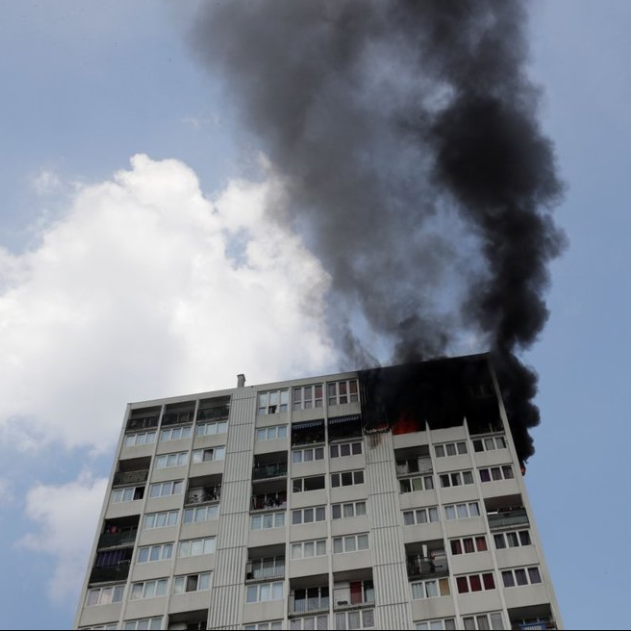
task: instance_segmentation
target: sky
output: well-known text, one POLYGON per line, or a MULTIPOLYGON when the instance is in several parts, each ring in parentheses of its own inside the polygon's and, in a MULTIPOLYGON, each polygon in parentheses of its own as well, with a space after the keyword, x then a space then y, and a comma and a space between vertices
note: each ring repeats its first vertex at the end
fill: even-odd
MULTIPOLYGON (((251 384, 338 370, 340 358, 324 319, 330 276, 297 233, 267 221, 262 210, 271 199, 282 205, 283 191, 260 145, 241 131, 221 83, 201 68, 188 43, 197 3, 126 1, 62 3, 0 0, 0 191, 0 614, 0 629, 70 629, 126 402, 233 387, 241 371, 251 384)), ((626 447, 630 432, 621 395, 628 386, 630 300, 623 274, 630 268, 628 193, 631 159, 631 83, 628 78, 630 6, 627 0, 557 0, 532 3, 530 76, 543 88, 541 122, 554 143, 567 194, 555 215, 569 237, 569 249, 552 265, 551 318, 538 343, 526 358, 540 373, 541 426, 534 431, 536 454, 529 462, 526 481, 566 628, 626 629, 631 615, 626 570, 631 561, 628 532, 631 524, 626 447)))

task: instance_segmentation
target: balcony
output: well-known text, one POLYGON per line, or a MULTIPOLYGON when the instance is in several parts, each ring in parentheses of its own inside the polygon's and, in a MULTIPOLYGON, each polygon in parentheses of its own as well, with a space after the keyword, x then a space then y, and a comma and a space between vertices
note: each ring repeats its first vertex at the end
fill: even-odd
POLYGON ((409 459, 410 460, 397 461, 396 466, 397 476, 404 476, 418 473, 423 474, 433 473, 433 467, 431 458, 427 458, 409 459))
POLYGON ((371 581, 366 581, 362 584, 361 582, 353 583, 348 587, 334 589, 334 610, 338 611, 353 608, 368 606, 374 606, 375 600, 374 589, 371 581))
POLYGON ((294 598, 293 605, 290 612, 292 614, 299 614, 328 611, 329 607, 330 601, 328 596, 313 596, 315 597, 298 598, 294 598))
POLYGON ((285 575, 285 567, 284 558, 280 558, 278 559, 267 559, 253 560, 248 563, 246 567, 246 582, 273 579, 284 579, 285 575))
POLYGON ((556 624, 551 621, 539 621, 534 623, 520 624, 514 625, 510 628, 514 631, 516 630, 521 631, 536 631, 540 630, 544 631, 549 630, 556 630, 557 628, 556 624))
POLYGON ((286 492, 281 492, 277 493, 269 493, 256 495, 252 497, 251 506, 251 512, 274 509, 285 508, 287 505, 287 496, 286 492))
POLYGON ((508 511, 502 511, 495 513, 490 513, 487 515, 490 527, 492 530, 496 529, 509 528, 519 526, 529 526, 529 521, 526 510, 522 508, 508 511))
POLYGON ((148 478, 149 469, 142 469, 144 470, 123 471, 119 471, 114 474, 113 486, 120 486, 144 483, 148 478))
POLYGON ((114 581, 123 581, 127 579, 130 568, 130 561, 125 561, 113 565, 98 567, 94 567, 90 576, 90 583, 94 583, 114 581))
POLYGON ((129 530, 117 532, 106 532, 101 535, 98 542, 98 549, 111 548, 129 546, 133 546, 135 542, 137 534, 137 529, 129 530))
POLYGON ((433 557, 425 557, 418 555, 409 555, 406 560, 407 570, 409 579, 420 579, 444 577, 449 575, 449 569, 446 555, 437 555, 433 557))
POLYGON ((212 487, 197 487, 189 490, 185 502, 185 506, 195 505, 205 503, 219 502, 221 497, 221 486, 216 486, 212 487))
POLYGON ((286 477, 288 472, 287 463, 285 462, 257 466, 253 468, 252 477, 253 480, 262 480, 282 477, 286 477))

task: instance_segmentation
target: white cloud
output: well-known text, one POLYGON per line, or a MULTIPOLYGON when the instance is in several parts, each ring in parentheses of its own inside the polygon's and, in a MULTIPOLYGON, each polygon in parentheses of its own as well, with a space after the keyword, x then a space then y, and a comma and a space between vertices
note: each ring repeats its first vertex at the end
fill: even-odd
POLYGON ((39 531, 26 534, 17 544, 35 552, 55 556, 57 561, 56 568, 49 584, 49 594, 54 601, 75 601, 85 574, 90 550, 96 530, 97 523, 107 483, 105 479, 93 479, 87 474, 82 474, 76 481, 59 486, 49 486, 41 484, 30 490, 27 497, 26 516, 37 524, 39 531))
POLYGON ((267 202, 284 203, 274 178, 260 184, 233 180, 213 203, 203 196, 195 172, 176 160, 154 161, 141 154, 133 157, 131 170, 118 172, 111 181, 79 188, 68 211, 44 232, 39 247, 16 257, 0 249, 0 382, 9 396, 0 397, 0 436, 22 436, 23 447, 59 438, 66 447, 85 446, 106 450, 119 431, 125 402, 234 386, 236 373, 246 372, 249 384, 315 372, 335 366, 322 315, 329 278, 292 231, 267 222, 262 211, 267 202))
POLYGON ((40 195, 46 195, 60 192, 63 188, 61 180, 55 172, 49 169, 42 169, 37 175, 32 178, 32 185, 36 193, 40 195))

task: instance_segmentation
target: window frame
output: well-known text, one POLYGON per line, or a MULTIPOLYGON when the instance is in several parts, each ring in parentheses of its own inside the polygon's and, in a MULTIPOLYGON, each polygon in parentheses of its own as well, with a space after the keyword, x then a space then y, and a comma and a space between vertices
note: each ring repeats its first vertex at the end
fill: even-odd
POLYGON ((202 523, 216 519, 219 517, 219 504, 209 504, 200 506, 184 508, 183 520, 183 524, 202 523), (206 512, 206 519, 196 519, 197 513, 206 512), (190 520, 186 519, 187 514, 192 514, 193 518, 190 520), (210 512, 212 515, 208 516, 210 512))
POLYGON ((284 599, 284 581, 272 581, 268 582, 263 582, 246 585, 245 604, 253 604, 263 602, 270 602, 284 599), (262 598, 262 593, 266 587, 269 591, 269 597, 262 598), (250 594, 254 592, 256 593, 256 598, 250 601, 250 594))
POLYGON ((150 487, 149 499, 155 499, 163 497, 169 497, 175 495, 181 495, 184 491, 184 480, 171 480, 162 482, 152 483, 150 487), (162 491, 170 486, 171 491, 167 494, 162 491), (160 490, 159 494, 154 494, 154 490, 159 488, 160 490))
POLYGON ((273 426, 257 428, 256 431, 256 439, 257 441, 286 439, 288 435, 288 425, 275 425, 273 426), (274 435, 272 436, 268 435, 271 430, 274 430, 274 435), (284 435, 280 436, 279 433, 282 429, 284 435), (259 434, 265 433, 264 438, 259 434))
POLYGON ((344 405, 350 403, 359 403, 360 401, 358 378, 349 378, 351 379, 340 380, 326 383, 326 393, 328 406, 344 405))
POLYGON ((315 558, 327 555, 327 538, 319 538, 317 539, 307 540, 296 542, 290 542, 290 554, 291 560, 298 560, 315 558), (308 547, 313 548, 313 554, 306 554, 305 551, 308 547), (299 554, 294 554, 297 549, 301 550, 299 554))
POLYGON ((195 437, 212 436, 228 433, 228 420, 216 420, 218 421, 198 422, 195 425, 195 437), (212 427, 216 427, 216 431, 208 431, 212 427))
POLYGON ((264 416, 273 415, 286 412, 289 410, 289 388, 282 389, 278 389, 265 391, 257 393, 257 415, 264 416), (277 401, 274 404, 271 400, 277 401))
POLYGON ((469 519, 477 517, 481 517, 479 501, 467 501, 444 505, 444 509, 446 521, 455 521, 463 519, 469 519), (461 507, 463 507, 468 515, 465 516, 461 515, 461 507), (454 513, 453 517, 449 516, 450 509, 453 509, 454 513), (477 510, 477 514, 472 514, 471 507, 475 507, 475 513, 477 510))
POLYGON ((504 569, 500 570, 502 578, 502 584, 505 589, 509 589, 515 587, 522 587, 543 584, 543 578, 539 565, 533 565, 531 566, 504 569), (517 572, 524 573, 519 575, 524 577, 525 581, 517 578, 517 572), (538 580, 532 580, 532 573, 536 573, 538 580), (511 577, 509 582, 513 584, 507 584, 507 576, 511 577))
POLYGON ((123 442, 123 448, 132 447, 138 447, 146 445, 154 444, 156 439, 157 433, 157 429, 144 431, 125 434, 123 442), (142 442, 138 442, 139 437, 145 437, 142 442), (133 444, 128 443, 129 439, 133 439, 133 444), (152 436, 151 440, 146 439, 148 436, 152 436))
POLYGON ((403 520, 404 526, 419 525, 423 525, 431 523, 440 523, 440 512, 438 506, 429 506, 431 507, 418 508, 402 511, 403 515, 403 520), (417 520, 418 514, 425 514, 427 520, 423 521, 417 520), (412 523, 406 523, 406 515, 412 515, 412 523), (434 519, 430 518, 433 516, 437 517, 434 519))
POLYGON ((324 386, 323 382, 318 384, 311 384, 300 386, 296 386, 292 388, 291 399, 292 410, 302 410, 323 408, 324 404, 324 386), (307 389, 311 391, 309 397, 306 396, 307 389), (320 393, 318 397, 317 391, 318 387, 320 393))
POLYGON ((143 530, 151 530, 159 528, 178 526, 179 522, 179 509, 175 509, 173 510, 152 512, 144 514, 143 526, 143 530), (156 523, 161 515, 165 515, 166 516, 164 525, 157 525, 147 526, 148 518, 153 517, 156 523), (172 518, 173 513, 175 515, 175 519, 174 523, 168 523, 172 518))
POLYGON ((264 530, 285 527, 286 523, 285 514, 286 516, 286 511, 273 511, 250 515, 250 530, 264 530), (265 520, 270 518, 272 519, 273 525, 269 526, 264 526, 265 520), (256 519, 261 522, 261 526, 257 528, 252 527, 256 519), (277 525, 278 517, 282 517, 282 524, 277 525))
POLYGON ((307 507, 297 509, 293 509, 291 513, 292 515, 291 525, 293 526, 316 523, 322 521, 326 521, 326 505, 321 505, 317 506, 307 507), (310 521, 305 520, 305 515, 308 511, 312 511, 313 515, 313 519, 309 520, 310 521), (300 515, 300 521, 295 521, 296 515, 300 515), (318 518, 319 514, 321 518, 318 518))
POLYGON ((501 465, 489 467, 483 467, 478 469, 481 483, 505 481, 515 479, 515 474, 511 464, 504 464, 506 465, 501 465))
POLYGON ((165 597, 168 595, 169 587, 169 578, 158 578, 156 579, 150 579, 143 581, 135 582, 131 583, 128 600, 130 601, 146 600, 156 598, 165 597), (141 595, 139 596, 135 596, 136 589, 140 587, 141 595), (163 585, 163 593, 158 593, 158 589, 163 585), (153 590, 149 589, 149 586, 153 586, 153 590))
POLYGON ((473 485, 475 482, 472 470, 460 470, 462 471, 448 472, 439 474, 440 488, 457 488, 457 487, 473 485))
POLYGON ((339 458, 359 455, 363 454, 363 440, 353 440, 351 441, 345 441, 333 443, 329 447, 329 452, 330 458, 339 458), (341 453, 345 447, 348 447, 350 453, 341 453))
POLYGON ((145 546, 139 546, 136 559, 136 564, 141 565, 162 561, 171 560, 173 557, 174 542, 165 543, 153 544, 145 546), (152 558, 154 549, 160 549, 159 558, 155 559, 152 558), (141 560, 141 557, 144 550, 147 550, 147 560, 141 560), (168 556, 164 556, 164 550, 166 549, 170 550, 168 556))
POLYGON ((484 591, 491 591, 497 589, 497 585, 494 572, 480 572, 456 576, 456 586, 458 594, 471 593, 476 593, 484 591), (463 581, 465 582, 467 589, 463 590, 461 588, 463 581), (492 587, 487 587, 488 583, 492 584, 492 587))
POLYGON ((95 607, 123 602, 126 583, 122 583, 117 585, 110 585, 99 587, 94 587, 87 590, 85 602, 85 607, 95 607), (97 593, 96 602, 90 603, 92 593, 97 593), (107 597, 103 603, 104 593, 108 593, 111 592, 111 597, 108 601, 107 597), (120 596, 116 601, 115 596, 120 596))
POLYGON ((188 465, 188 459, 189 451, 182 451, 180 452, 174 452, 156 455, 154 465, 154 470, 163 470, 169 468, 184 466, 188 465), (169 459, 171 459, 171 463, 169 463, 169 459))
POLYGON ((413 475, 403 478, 399 478, 399 493, 404 494, 414 492, 434 491, 436 488, 435 482, 433 474, 422 474, 420 475, 413 475))
POLYGON ((188 440, 192 438, 193 434, 193 423, 187 425, 172 427, 166 427, 161 429, 160 432, 159 442, 169 442, 179 440, 188 440), (173 435, 175 434, 179 434, 175 437, 173 435))
POLYGON ((358 469, 349 471, 330 473, 331 484, 331 488, 341 488, 365 484, 365 473, 363 469, 358 469), (360 482, 356 480, 360 478, 360 482))
POLYGON ((292 493, 296 494, 314 491, 323 490, 326 488, 326 477, 323 473, 322 475, 308 476, 297 478, 292 478, 292 493), (314 482, 318 480, 322 480, 322 486, 318 486, 315 488, 306 488, 306 481, 310 480, 314 482))
POLYGON ((365 532, 366 533, 356 533, 332 537, 332 546, 331 551, 333 555, 357 552, 364 550, 368 550, 370 546, 369 533, 365 532), (353 540, 352 549, 347 549, 347 543, 349 540, 353 540), (338 542, 340 542, 342 549, 340 550, 336 550, 336 546, 338 542), (362 547, 360 547, 360 538, 362 542, 362 547))
POLYGON ((216 550, 216 536, 211 536, 207 537, 203 537, 186 539, 180 541, 178 545, 178 558, 189 558, 214 554, 216 550), (201 545, 201 551, 195 553, 194 549, 196 545, 201 545))
POLYGON ((434 445, 434 451, 436 458, 441 458, 459 456, 468 454, 468 448, 467 441, 451 441, 453 442, 440 443, 434 445))
POLYGON ((194 593, 202 591, 210 591, 212 587, 212 571, 205 571, 182 575, 177 575, 173 577, 173 584, 172 595, 180 595, 190 593, 194 593), (194 580, 195 589, 188 589, 190 582, 191 584, 194 580), (207 580, 207 586, 204 585, 207 580), (183 589, 182 589, 178 586, 183 586, 183 589))
POLYGON ((447 596, 451 596, 451 587, 448 577, 440 577, 438 578, 433 578, 413 581, 410 583, 412 596, 412 600, 425 600, 447 596), (429 588, 430 585, 435 585, 435 592, 430 593, 429 588), (414 590, 419 587, 423 595, 419 596, 415 596, 415 591, 419 594, 419 589, 414 590))
POLYGON ((202 464, 206 462, 222 461, 225 460, 226 452, 226 445, 221 445, 219 446, 202 448, 192 450, 191 464, 202 464), (205 457, 207 453, 211 454, 210 459, 205 457))
POLYGON ((307 447, 295 449, 292 449, 292 464, 300 464, 308 462, 314 462, 320 460, 324 460, 324 446, 317 447, 307 447), (313 456, 309 459, 305 458, 306 453, 311 453, 313 456), (295 457, 300 453, 300 458, 298 459, 295 457))
POLYGON ((357 517, 363 517, 367 516, 367 500, 355 500, 357 501, 335 503, 331 505, 331 520, 345 519, 349 519, 357 517), (347 506, 352 506, 353 515, 348 515, 345 514, 347 506), (357 505, 363 505, 364 513, 357 513, 357 505), (336 516, 337 509, 339 509, 339 516, 336 516))

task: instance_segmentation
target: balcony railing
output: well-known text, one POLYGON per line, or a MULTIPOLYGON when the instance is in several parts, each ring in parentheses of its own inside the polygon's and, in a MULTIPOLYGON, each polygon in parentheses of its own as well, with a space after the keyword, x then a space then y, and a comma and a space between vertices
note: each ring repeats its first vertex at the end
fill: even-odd
POLYGON ((308 598, 296 600, 293 601, 293 607, 291 613, 300 614, 308 612, 323 611, 328 611, 330 600, 328 596, 326 597, 308 598))
POLYGON ((128 576, 130 567, 130 561, 126 561, 113 565, 93 568, 90 577, 90 583, 113 581, 126 580, 128 576))
POLYGON ((132 530, 128 530, 120 532, 108 532, 101 534, 98 544, 99 549, 114 547, 130 546, 134 544, 137 536, 137 529, 132 530))
POLYGON ((370 586, 366 585, 360 590, 355 590, 347 588, 339 589, 334 589, 334 610, 342 610, 347 608, 351 608, 374 605, 375 601, 374 589, 370 581, 370 586))
POLYGON ((163 427, 193 422, 193 411, 188 411, 186 412, 168 412, 163 416, 161 426, 163 427))
POLYGON ((426 578, 443 577, 449 575, 449 568, 446 556, 438 556, 431 558, 416 556, 407 556, 407 569, 409 578, 426 578))
POLYGON ((206 487, 202 489, 196 489, 189 492, 186 498, 185 505, 194 505, 204 503, 216 502, 220 501, 221 495, 221 486, 215 487, 206 487))
POLYGON ((524 525, 528 525, 529 523, 528 517, 525 509, 518 509, 516 510, 488 514, 488 519, 490 528, 493 529, 505 528, 524 525))
POLYGON ((127 430, 135 430, 155 428, 158 426, 158 414, 150 416, 135 418, 134 417, 130 418, 127 424, 127 430))
POLYGON ((246 581, 253 581, 265 579, 282 579, 285 575, 285 565, 277 565, 273 567, 256 567, 249 564, 246 568, 246 581))
POLYGON ((119 471, 114 474, 113 486, 129 485, 134 484, 142 483, 147 480, 149 471, 146 469, 141 470, 125 471, 119 471))
POLYGON ((227 419, 229 415, 229 405, 223 405, 199 410, 197 420, 200 421, 227 419))
POLYGON ((540 630, 544 631, 551 630, 556 630, 557 628, 555 623, 551 621, 547 622, 543 621, 531 623, 514 625, 512 627, 513 630, 522 631, 536 631, 540 630))
POLYGON ((276 463, 253 468, 252 477, 253 480, 259 480, 280 477, 286 477, 288 472, 287 463, 276 463))
POLYGON ((396 466, 397 475, 400 476, 418 473, 424 474, 433 472, 433 467, 431 458, 422 458, 417 460, 399 461, 396 466))
POLYGON ((284 508, 287 506, 287 498, 286 493, 271 493, 267 494, 264 494, 253 496, 251 502, 251 511, 257 511, 284 508))

